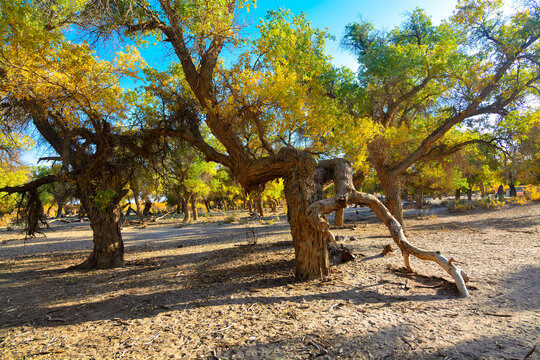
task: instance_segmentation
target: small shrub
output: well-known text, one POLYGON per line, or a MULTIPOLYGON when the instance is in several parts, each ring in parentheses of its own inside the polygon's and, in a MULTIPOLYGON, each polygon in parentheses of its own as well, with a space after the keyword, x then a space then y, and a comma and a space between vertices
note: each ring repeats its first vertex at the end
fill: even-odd
POLYGON ((238 221, 235 215, 230 215, 226 217, 223 221, 223 223, 228 224, 230 224, 238 221))

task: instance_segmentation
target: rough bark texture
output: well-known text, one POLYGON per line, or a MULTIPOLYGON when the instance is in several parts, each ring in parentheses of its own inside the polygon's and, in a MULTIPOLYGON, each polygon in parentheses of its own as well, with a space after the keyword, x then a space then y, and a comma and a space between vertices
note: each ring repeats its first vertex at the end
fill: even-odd
POLYGON ((461 191, 460 189, 456 189, 455 194, 455 200, 459 200, 461 196, 461 191))
MULTIPOLYGON (((124 247, 120 227, 120 221, 122 216, 120 200, 126 194, 120 190, 116 196, 110 202, 110 204, 104 205, 96 201, 94 196, 81 196, 81 202, 89 218, 91 227, 93 231, 93 249, 89 257, 81 264, 76 268, 102 269, 118 267, 124 265, 124 247)), ((86 194, 90 194, 87 189, 86 194)))
POLYGON ((300 152, 296 152, 298 159, 295 167, 290 169, 289 174, 285 180, 285 186, 284 190, 287 202, 287 217, 290 225, 295 251, 295 257, 296 277, 303 280, 320 277, 327 275, 329 268, 329 263, 326 239, 323 232, 316 227, 309 218, 307 209, 312 203, 321 199, 323 195, 320 186, 317 186, 316 175, 316 165, 314 160, 310 155, 300 152))
POLYGON ((344 216, 345 212, 343 207, 342 209, 335 210, 335 214, 334 225, 340 227, 344 226, 344 216))

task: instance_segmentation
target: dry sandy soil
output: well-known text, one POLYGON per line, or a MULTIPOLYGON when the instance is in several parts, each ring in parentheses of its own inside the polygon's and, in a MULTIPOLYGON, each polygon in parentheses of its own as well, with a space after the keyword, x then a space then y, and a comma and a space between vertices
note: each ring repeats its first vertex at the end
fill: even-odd
POLYGON ((0 358, 5 359, 177 359, 386 359, 538 359, 540 334, 540 202, 491 212, 474 211, 459 215, 440 210, 436 216, 410 216, 406 220, 408 235, 414 244, 454 257, 471 277, 469 298, 459 298, 450 277, 435 264, 412 259, 415 274, 404 272, 400 254, 379 255, 383 247, 391 241, 384 226, 363 211, 349 210, 349 218, 358 226, 334 230, 358 256, 355 261, 334 266, 328 279, 300 282, 293 277, 294 255, 287 224, 283 215, 274 224, 253 226, 258 240, 257 246, 247 245, 246 236, 249 226, 240 224, 196 223, 179 229, 175 221, 152 224, 147 228, 127 227, 123 230, 126 247, 126 266, 120 269, 83 272, 66 271, 67 267, 80 263, 91 248, 91 234, 88 223, 68 224, 54 223, 47 236, 25 241, 13 231, 0 231, 0 358))

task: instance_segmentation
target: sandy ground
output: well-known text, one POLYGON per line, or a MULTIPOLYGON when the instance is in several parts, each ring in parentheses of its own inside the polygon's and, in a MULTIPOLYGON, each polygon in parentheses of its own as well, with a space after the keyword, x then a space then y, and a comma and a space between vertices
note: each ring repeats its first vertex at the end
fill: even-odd
POLYGON ((293 277, 294 253, 284 214, 270 225, 199 223, 178 228, 176 221, 153 224, 147 228, 127 227, 123 230, 127 265, 121 269, 81 272, 64 270, 82 261, 91 248, 91 233, 88 223, 67 224, 55 223, 44 237, 25 241, 13 231, 0 231, 0 358, 5 359, 217 359, 509 359, 539 359, 540 349, 532 350, 540 341, 540 202, 491 212, 475 211, 462 214, 450 214, 442 208, 430 210, 431 215, 409 213, 405 223, 411 243, 455 258, 471 277, 469 298, 459 298, 450 277, 435 264, 413 259, 414 275, 404 271, 401 256, 397 253, 380 256, 381 249, 391 241, 387 229, 363 209, 347 209, 347 224, 358 226, 335 230, 358 257, 355 261, 334 266, 328 279, 300 282, 293 277), (257 246, 246 245, 252 230, 257 235, 257 246))

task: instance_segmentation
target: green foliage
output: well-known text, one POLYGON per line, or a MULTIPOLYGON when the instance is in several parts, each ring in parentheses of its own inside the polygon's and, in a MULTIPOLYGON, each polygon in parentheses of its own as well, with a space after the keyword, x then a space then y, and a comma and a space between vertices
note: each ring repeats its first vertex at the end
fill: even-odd
POLYGON ((93 202, 94 206, 103 211, 111 210, 116 205, 118 200, 118 196, 117 192, 111 189, 100 190, 96 191, 95 195, 91 196, 91 201, 93 202))
MULTIPOLYGON (((0 167, 0 188, 7 186, 16 186, 27 181, 30 175, 28 169, 25 167, 20 167, 8 168, 0 167)), ((20 199, 20 196, 16 194, 8 195, 5 193, 0 192, 0 215, 2 215, 10 213, 14 210, 18 200, 20 199)))

